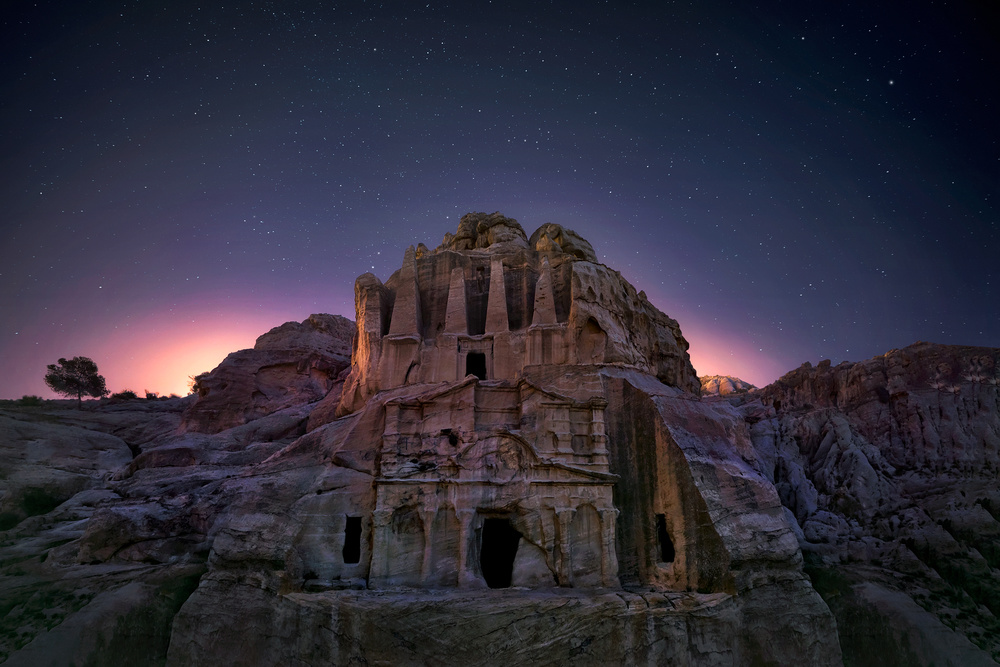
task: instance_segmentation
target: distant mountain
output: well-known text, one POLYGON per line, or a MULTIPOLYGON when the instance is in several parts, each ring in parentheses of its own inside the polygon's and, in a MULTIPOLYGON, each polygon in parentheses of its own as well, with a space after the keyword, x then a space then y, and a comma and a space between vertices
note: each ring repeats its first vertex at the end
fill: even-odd
POLYGON ((755 386, 736 377, 730 376, 725 376, 713 375, 711 376, 699 376, 702 396, 727 396, 737 394, 743 394, 755 390, 755 386))

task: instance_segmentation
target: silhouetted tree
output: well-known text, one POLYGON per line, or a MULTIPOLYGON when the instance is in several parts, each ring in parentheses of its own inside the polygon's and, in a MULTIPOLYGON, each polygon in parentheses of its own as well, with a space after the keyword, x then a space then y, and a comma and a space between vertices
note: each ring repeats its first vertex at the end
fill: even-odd
POLYGON ((57 364, 49 364, 44 379, 47 386, 57 393, 62 394, 68 397, 76 396, 78 400, 78 407, 82 406, 82 395, 98 398, 108 394, 105 378, 99 374, 96 363, 88 357, 75 357, 70 360, 60 358, 57 364))

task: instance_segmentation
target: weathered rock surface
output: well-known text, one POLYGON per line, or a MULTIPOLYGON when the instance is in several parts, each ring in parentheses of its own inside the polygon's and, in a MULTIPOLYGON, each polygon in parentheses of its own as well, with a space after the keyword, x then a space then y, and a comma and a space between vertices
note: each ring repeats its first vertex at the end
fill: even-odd
POLYGON ((728 396, 738 394, 744 394, 757 388, 755 386, 736 377, 714 375, 716 376, 703 376, 699 377, 702 396, 728 396))
POLYGON ((490 214, 478 212, 462 215, 456 234, 446 233, 443 242, 434 252, 439 252, 444 250, 461 251, 491 248, 495 251, 512 251, 528 247, 526 235, 516 220, 504 216, 498 212, 490 214))
MULTIPOLYGON (((165 658, 172 618, 198 581, 204 566, 177 561, 168 568, 133 562, 102 562, 98 567, 78 563, 79 544, 97 510, 123 501, 112 480, 113 474, 131 461, 134 453, 154 448, 153 443, 177 429, 185 398, 164 401, 86 402, 87 410, 68 409, 70 402, 50 401, 44 408, 0 408, 0 493, 4 509, 0 540, 0 660, 5 665, 120 664, 155 664, 165 658)), ((131 533, 126 539, 133 542, 143 538, 131 533)))
POLYGON ((1000 349, 917 344, 859 363, 804 365, 740 403, 752 422, 752 440, 767 473, 799 528, 799 539, 816 585, 838 617, 846 660, 861 662, 876 654, 888 664, 991 664, 1000 658, 1000 447, 1000 349))
POLYGON ((184 413, 183 428, 193 432, 214 433, 237 426, 296 404, 315 402, 325 397, 336 384, 340 373, 349 367, 355 324, 341 316, 314 314, 301 323, 288 322, 260 336, 253 349, 233 352, 215 369, 196 377, 197 401, 184 413))

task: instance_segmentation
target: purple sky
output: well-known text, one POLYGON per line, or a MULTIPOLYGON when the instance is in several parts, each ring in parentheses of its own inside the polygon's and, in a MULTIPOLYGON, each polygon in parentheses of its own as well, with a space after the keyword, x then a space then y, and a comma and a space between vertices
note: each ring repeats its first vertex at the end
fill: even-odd
POLYGON ((185 393, 188 376, 208 369, 273 326, 320 311, 353 316, 353 278, 367 270, 387 279, 412 242, 436 246, 466 211, 499 211, 520 221, 528 234, 544 222, 559 222, 589 239, 600 257, 682 325, 698 373, 728 373, 762 386, 805 361, 864 359, 917 341, 1000 346, 1000 232, 998 228, 1000 27, 971 3, 911 3, 902 12, 886 3, 633 3, 241 2, 225 8, 186 2, 15 2, 2 16, 0 286, 0 397, 51 396, 42 382, 45 366, 60 357, 91 356, 111 388, 185 393))

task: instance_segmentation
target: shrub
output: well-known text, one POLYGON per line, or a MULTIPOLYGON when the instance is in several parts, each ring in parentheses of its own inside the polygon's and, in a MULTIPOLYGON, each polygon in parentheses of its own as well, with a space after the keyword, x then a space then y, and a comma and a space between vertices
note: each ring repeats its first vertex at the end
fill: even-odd
POLYGON ((138 399, 137 393, 129 389, 125 389, 125 390, 112 394, 110 398, 115 399, 125 400, 138 399))
POLYGON ((41 397, 34 395, 24 395, 19 401, 20 405, 25 406, 40 406, 43 404, 43 400, 41 397))

